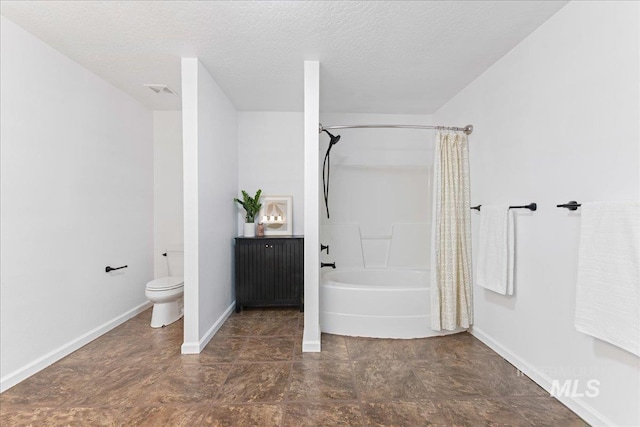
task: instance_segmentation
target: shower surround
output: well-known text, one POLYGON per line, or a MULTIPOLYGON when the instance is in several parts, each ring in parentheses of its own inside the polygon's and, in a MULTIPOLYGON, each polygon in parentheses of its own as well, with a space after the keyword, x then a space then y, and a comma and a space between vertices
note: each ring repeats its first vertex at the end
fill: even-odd
MULTIPOLYGON (((327 217, 322 200, 320 235, 321 244, 329 245, 329 252, 322 252, 321 262, 335 262, 337 270, 322 269, 320 289, 320 322, 322 331, 345 335, 394 338, 411 338, 441 335, 431 329, 429 282, 431 231, 431 178, 434 147, 434 133, 424 130, 400 129, 342 129, 333 133, 341 135, 340 143, 331 151, 331 185, 329 194, 330 218, 327 217)), ((321 115, 322 124, 433 124, 430 115, 329 114, 321 115)), ((320 152, 325 153, 330 139, 323 133, 320 138, 320 152)))

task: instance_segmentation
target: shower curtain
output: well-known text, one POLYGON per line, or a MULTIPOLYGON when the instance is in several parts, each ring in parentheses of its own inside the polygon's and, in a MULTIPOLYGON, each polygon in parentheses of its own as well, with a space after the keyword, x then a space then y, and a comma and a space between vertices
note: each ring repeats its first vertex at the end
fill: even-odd
POLYGON ((453 330, 457 327, 467 328, 473 323, 470 222, 469 173, 467 136, 461 132, 439 131, 436 136, 436 142, 433 172, 432 248, 431 253, 431 326, 433 330, 453 330))

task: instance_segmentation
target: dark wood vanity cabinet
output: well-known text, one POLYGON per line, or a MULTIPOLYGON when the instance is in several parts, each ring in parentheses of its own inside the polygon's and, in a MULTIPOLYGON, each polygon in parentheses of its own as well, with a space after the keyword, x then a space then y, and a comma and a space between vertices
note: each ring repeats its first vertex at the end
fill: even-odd
POLYGON ((236 312, 240 312, 243 307, 252 306, 268 307, 281 306, 299 306, 302 311, 303 305, 304 273, 304 239, 300 236, 271 236, 253 238, 239 237, 235 239, 235 270, 236 312))

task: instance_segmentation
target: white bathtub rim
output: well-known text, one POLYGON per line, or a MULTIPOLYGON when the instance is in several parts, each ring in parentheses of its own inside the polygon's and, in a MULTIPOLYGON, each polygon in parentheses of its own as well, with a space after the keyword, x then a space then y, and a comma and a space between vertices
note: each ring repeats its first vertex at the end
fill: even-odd
POLYGON ((401 290, 423 289, 430 290, 430 285, 429 280, 430 278, 428 269, 416 269, 382 268, 345 268, 322 272, 320 286, 344 289, 377 291, 390 290, 394 291, 401 290), (361 272, 371 273, 380 272, 381 274, 392 275, 396 272, 409 273, 415 273, 425 278, 424 282, 408 285, 395 285, 390 283, 378 284, 364 283, 366 284, 355 283, 334 279, 331 276, 341 273, 358 273, 361 272))
POLYGON ((423 290, 430 291, 430 286, 414 287, 403 286, 393 287, 386 285, 378 287, 366 285, 361 285, 345 284, 341 282, 330 282, 333 284, 325 284, 321 286, 331 289, 348 290, 355 290, 365 292, 385 292, 406 291, 410 291, 423 290))
POLYGON ((429 273, 431 268, 412 268, 388 267, 390 268, 382 267, 348 267, 344 268, 328 269, 321 272, 321 278, 325 278, 326 275, 334 273, 345 272, 355 272, 362 271, 373 272, 377 271, 382 272, 395 271, 410 272, 429 273))

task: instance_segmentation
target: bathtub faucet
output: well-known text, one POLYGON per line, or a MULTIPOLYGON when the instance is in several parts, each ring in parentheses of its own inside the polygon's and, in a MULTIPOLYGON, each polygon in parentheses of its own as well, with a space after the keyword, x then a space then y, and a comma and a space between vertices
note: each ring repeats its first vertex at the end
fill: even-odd
POLYGON ((328 267, 330 267, 334 269, 336 268, 335 262, 331 263, 321 263, 321 268, 328 267))

